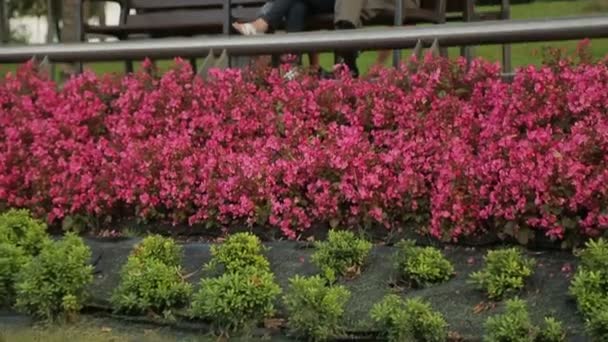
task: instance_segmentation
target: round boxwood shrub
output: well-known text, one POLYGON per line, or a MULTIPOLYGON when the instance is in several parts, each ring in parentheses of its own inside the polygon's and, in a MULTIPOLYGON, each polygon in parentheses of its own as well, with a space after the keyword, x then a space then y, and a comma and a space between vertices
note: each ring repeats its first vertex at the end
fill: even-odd
POLYGON ((570 292, 576 299, 579 311, 588 316, 590 316, 600 307, 608 309, 608 280, 602 271, 589 270, 582 268, 578 270, 573 279, 570 288, 570 292))
POLYGON ((112 304, 116 311, 134 314, 140 314, 150 312, 161 313, 166 317, 171 317, 171 309, 181 307, 187 303, 192 291, 191 285, 184 280, 179 266, 170 266, 156 259, 143 260, 139 258, 130 258, 121 271, 121 282, 114 292, 111 299, 112 304))
POLYGON ((602 238, 588 241, 585 245, 585 248, 581 251, 579 255, 581 264, 580 265, 581 269, 600 271, 604 271, 608 270, 608 241, 602 238))
POLYGON ((14 283, 17 275, 21 269, 27 262, 30 258, 25 253, 22 248, 8 243, 0 243, 0 306, 11 302, 14 296, 14 283))
POLYGON ((27 210, 18 210, 12 209, 4 213, 0 214, 0 304, 10 304, 14 299, 14 285, 16 276, 21 269, 31 257, 37 255, 44 246, 50 243, 46 230, 46 225, 41 221, 34 219, 27 210))
POLYGON ((604 306, 600 309, 596 310, 593 314, 588 316, 586 320, 586 326, 587 330, 592 337, 597 341, 608 341, 608 306, 604 306))
POLYGON ((47 227, 45 223, 32 217, 29 211, 24 209, 11 209, 0 215, 0 243, 6 243, 23 248, 24 252, 29 255, 36 255, 44 248, 45 244, 51 243, 47 233, 47 227))
POLYGON ((507 300, 505 312, 488 318, 485 323, 484 327, 486 332, 484 336, 484 341, 491 342, 502 342, 506 341, 519 342, 560 342, 565 341, 566 335, 561 323, 553 318, 549 317, 545 318, 543 327, 539 328, 531 321, 527 307, 526 302, 518 298, 507 300))
POLYGON ((482 270, 471 274, 471 282, 486 292, 489 298, 494 299, 501 299, 506 295, 515 293, 524 287, 526 279, 532 275, 534 263, 531 259, 524 257, 519 249, 515 248, 496 250, 489 251, 484 258, 485 266, 482 270))
POLYGON ((230 236, 222 243, 211 247, 212 260, 207 264, 207 268, 211 270, 217 270, 221 268, 226 272, 234 272, 243 270, 250 267, 255 268, 261 271, 270 271, 270 266, 268 260, 263 256, 264 247, 258 237, 250 233, 237 233, 230 236))
POLYGON ((586 322, 586 326, 589 334, 599 341, 608 340, 608 302, 608 242, 604 239, 599 239, 596 241, 589 241, 581 252, 580 257, 581 262, 579 268, 572 281, 570 288, 570 293, 575 297, 579 311, 584 315, 586 322))
POLYGON ((396 265, 401 279, 410 283, 415 287, 424 287, 449 280, 452 276, 454 272, 453 266, 444 256, 439 249, 431 247, 420 247, 416 246, 414 241, 408 240, 404 240, 397 244, 396 265))
POLYGON ((312 262, 322 270, 327 279, 333 281, 339 276, 353 277, 360 274, 361 270, 372 247, 370 242, 358 237, 354 233, 347 231, 343 231, 331 230, 326 241, 317 241, 315 244, 316 249, 312 257, 312 262))
POLYGON ((274 305, 277 297, 282 291, 276 283, 271 272, 250 267, 236 272, 228 272, 218 277, 202 279, 199 290, 194 296, 191 311, 193 317, 211 322, 217 332, 224 333, 249 329, 259 322, 274 315, 274 305))
POLYGON ((91 255, 90 250, 78 236, 68 233, 63 239, 46 245, 39 254, 26 263, 18 275, 15 287, 16 291, 16 307, 23 312, 45 319, 52 319, 61 314, 70 315, 76 314, 81 308, 87 296, 87 288, 93 280, 92 274, 93 268, 89 263, 91 255))
POLYGON ((418 298, 413 298, 405 300, 394 294, 389 294, 383 298, 381 302, 375 304, 370 312, 370 315, 378 330, 391 342, 410 341, 433 342, 442 342, 447 340, 448 334, 448 325, 444 318, 439 312, 433 311, 429 304, 418 298))
POLYGON ((116 311, 137 314, 152 312, 163 315, 169 319, 172 315, 171 309, 181 307, 187 303, 192 293, 191 285, 184 280, 181 267, 182 255, 182 248, 171 239, 155 235, 144 238, 140 244, 135 247, 121 271, 121 279, 111 298, 112 305, 116 311))
POLYGON ((317 341, 324 340, 331 338, 338 334, 341 330, 340 322, 344 313, 344 307, 350 296, 350 292, 343 286, 333 285, 335 286, 328 285, 327 280, 319 276, 315 276, 307 278, 298 276, 294 276, 290 281, 289 289, 287 293, 284 297, 284 302, 287 308, 288 314, 288 325, 290 329, 295 335, 317 341))
POLYGON ((131 254, 132 256, 140 259, 141 260, 147 260, 156 259, 163 264, 170 266, 177 266, 181 265, 183 254, 182 248, 171 239, 158 235, 151 235, 146 237, 139 243, 131 254))

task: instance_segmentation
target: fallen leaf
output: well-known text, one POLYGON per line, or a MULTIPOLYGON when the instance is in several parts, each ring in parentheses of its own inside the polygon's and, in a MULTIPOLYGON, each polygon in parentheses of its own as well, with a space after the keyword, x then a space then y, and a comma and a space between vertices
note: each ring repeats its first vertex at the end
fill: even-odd
POLYGON ((348 279, 352 279, 360 275, 361 273, 361 269, 360 267, 355 265, 346 269, 345 276, 348 279))
POLYGON ((448 331, 448 341, 456 342, 461 341, 465 340, 464 339, 459 333, 454 331, 450 331, 449 333, 448 331))
POLYGON ((194 271, 194 272, 187 274, 183 276, 182 277, 183 280, 186 280, 190 278, 198 272, 199 271, 194 271))
POLYGON ((492 302, 482 302, 478 304, 473 308, 473 312, 476 314, 480 314, 482 312, 487 311, 491 309, 495 308, 496 304, 492 302))
POLYGON ((285 324, 285 319, 275 318, 273 319, 265 319, 264 322, 264 326, 266 329, 275 330, 280 330, 285 324))

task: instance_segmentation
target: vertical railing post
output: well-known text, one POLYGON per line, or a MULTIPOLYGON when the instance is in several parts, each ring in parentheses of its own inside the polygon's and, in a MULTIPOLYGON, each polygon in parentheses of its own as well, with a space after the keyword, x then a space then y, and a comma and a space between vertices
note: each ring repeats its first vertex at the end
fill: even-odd
MULTIPOLYGON (((401 0, 396 0, 395 7, 395 12, 394 23, 395 27, 398 27, 403 25, 404 12, 403 1, 401 0)), ((400 66, 401 60, 401 50, 397 49, 396 49, 394 50, 393 51, 393 65, 396 69, 400 66)))
POLYGON ((223 33, 226 35, 230 35, 231 30, 230 29, 232 23, 231 22, 231 13, 232 1, 230 0, 225 0, 224 7, 224 18, 223 33))
POLYGON ((48 27, 46 41, 49 44, 54 42, 55 38, 57 35, 56 28, 57 28, 55 24, 56 20, 54 8, 54 0, 47 0, 47 25, 48 27))
MULTIPOLYGON (((47 44, 54 43, 58 35, 56 23, 57 19, 55 9, 55 0, 47 0, 47 35, 46 40, 47 44)), ((49 61, 50 64, 49 69, 49 76, 51 80, 55 80, 56 65, 49 61)))
MULTIPOLYGON (((503 73, 511 73, 512 69, 511 46, 510 44, 504 44, 502 47, 502 63, 503 73)), ((509 20, 511 16, 510 11, 510 0, 502 0, 501 5, 501 20, 509 20)))
MULTIPOLYGON (((224 14, 225 14, 223 29, 223 31, 224 35, 229 36, 230 36, 231 32, 231 28, 232 24, 231 20, 232 6, 232 1, 230 0, 225 0, 224 14)), ((229 67, 233 64, 232 57, 228 56, 228 67, 229 67)))
MULTIPOLYGON (((465 0, 465 6, 463 16, 463 22, 471 22, 475 20, 475 7, 474 0, 465 0)), ((461 56, 465 57, 469 65, 473 57, 473 47, 469 45, 470 46, 465 46, 461 47, 461 56)))
POLYGON ((7 1, 5 0, 0 0, 0 44, 8 44, 10 40, 10 30, 7 1))

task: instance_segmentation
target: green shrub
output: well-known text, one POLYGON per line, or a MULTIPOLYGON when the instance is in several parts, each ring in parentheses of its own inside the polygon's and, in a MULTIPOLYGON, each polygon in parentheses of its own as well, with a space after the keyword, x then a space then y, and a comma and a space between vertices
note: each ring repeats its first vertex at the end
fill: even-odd
POLYGON ((194 296, 191 310, 193 317, 203 319, 211 322, 217 331, 226 332, 247 329, 266 318, 271 317, 274 313, 274 305, 276 298, 281 292, 280 287, 275 283, 273 275, 269 272, 253 268, 248 268, 238 272, 226 273, 216 278, 208 278, 201 280, 199 291, 194 296))
POLYGON ((507 301, 505 313, 493 316, 488 318, 484 326, 486 333, 484 336, 484 341, 489 342, 530 342, 534 341, 535 329, 530 320, 525 301, 515 298, 507 301))
POLYGON ((305 277, 296 276, 290 279, 290 284, 288 292, 284 297, 284 302, 287 308, 288 314, 288 325, 290 329, 295 335, 308 338, 317 341, 326 340, 338 334, 341 329, 340 324, 344 311, 344 307, 350 297, 350 293, 344 286, 331 286, 327 284, 327 280, 319 276, 305 277))
POLYGON ((575 298, 580 312, 584 315, 588 332, 596 340, 601 341, 608 340, 608 305, 608 242, 602 238, 596 241, 589 241, 586 245, 585 249, 580 254, 581 262, 580 266, 572 281, 570 288, 570 292, 575 298))
POLYGON ((18 246, 22 248, 27 255, 37 255, 50 240, 47 233, 47 227, 45 223, 39 220, 32 218, 30 212, 26 210, 20 210, 12 209, 0 215, 0 243, 6 243, 18 246))
POLYGON ((565 341, 566 335, 561 323, 553 318, 547 316, 544 320, 544 325, 541 330, 531 322, 526 302, 518 298, 507 300, 505 312, 488 318, 484 326, 486 333, 484 336, 484 341, 489 342, 560 342, 565 341))
POLYGON ((393 294, 389 294, 380 302, 373 306, 370 315, 378 330, 391 342, 408 341, 435 342, 446 341, 448 336, 448 325, 443 316, 438 312, 433 311, 430 305, 422 300, 417 298, 404 300, 398 296, 393 294))
POLYGON ((352 232, 346 231, 339 231, 331 230, 326 241, 319 241, 315 243, 316 250, 312 256, 312 262, 319 267, 330 281, 334 281, 339 276, 343 276, 352 277, 359 274, 372 247, 370 242, 355 236, 352 232))
POLYGON ((183 279, 181 265, 183 252, 182 247, 176 244, 174 240, 157 235, 153 235, 145 238, 135 247, 121 271, 121 282, 114 292, 111 299, 112 304, 116 311, 137 314, 149 312, 161 313, 167 317, 171 317, 171 309, 182 306, 188 302, 192 292, 191 286, 183 279))
POLYGON ((208 269, 215 269, 221 266, 227 272, 231 272, 240 271, 249 267, 255 268, 261 271, 270 271, 269 261, 263 256, 264 248, 258 237, 250 233, 238 233, 228 237, 221 245, 213 245, 211 248, 212 259, 207 266, 208 269))
POLYGON ((602 307, 587 317, 586 322, 586 327, 588 332, 594 339, 594 341, 608 341, 608 306, 602 306, 602 307))
POLYGON ((491 299, 501 299, 506 295, 514 293, 520 290, 524 287, 526 279, 532 275, 534 263, 533 260, 524 257, 519 249, 513 248, 500 250, 489 251, 484 258, 485 262, 485 267, 481 271, 475 272, 471 275, 471 282, 486 292, 491 299))
POLYGON ((377 329, 391 342, 403 341, 412 338, 412 328, 410 324, 410 319, 407 315, 405 307, 405 301, 397 295, 391 294, 386 296, 385 296, 381 302, 375 304, 370 311, 370 315, 377 329))
POLYGON ((561 322, 552 317, 545 317, 544 322, 544 326, 537 337, 535 342, 561 342, 566 340, 566 335, 565 331, 561 322))
POLYGON ((137 314, 150 312, 161 313, 166 317, 171 317, 171 309, 182 306, 188 302, 192 292, 191 285, 183 279, 180 266, 168 265, 155 258, 143 259, 131 256, 121 270, 121 282, 114 292, 111 299, 112 304, 116 311, 137 314))
POLYGON ((397 246, 398 251, 396 257, 396 262, 399 273, 403 280, 410 282, 414 287, 424 287, 449 280, 454 273, 454 269, 452 265, 437 248, 429 247, 417 247, 414 241, 409 240, 400 242, 397 246))
POLYGON ((155 259, 168 266, 176 267, 181 265, 183 252, 181 247, 172 239, 163 237, 159 235, 152 235, 143 239, 141 243, 139 243, 131 254, 133 256, 145 261, 155 259))
POLYGON ((0 304, 10 304, 14 298, 14 287, 16 276, 22 268, 32 256, 39 254, 40 250, 51 242, 46 231, 46 225, 41 221, 34 219, 27 210, 20 210, 12 209, 4 213, 0 214, 0 304))
POLYGON ((602 271, 595 271, 583 269, 579 269, 573 279, 570 288, 570 292, 576 299, 579 310, 585 315, 590 315, 600 307, 608 309, 608 285, 606 277, 602 271))
POLYGON ((24 312, 41 318, 50 319, 54 318, 61 314, 73 315, 79 311, 83 304, 87 294, 87 288, 92 281, 92 266, 88 264, 91 256, 90 249, 84 243, 82 239, 72 234, 68 234, 61 240, 45 245, 44 249, 24 266, 18 275, 15 287, 16 291, 16 307, 24 312))
POLYGON ((580 266, 582 269, 600 271, 608 271, 608 241, 601 238, 595 241, 591 240, 587 242, 584 249, 580 253, 580 258, 581 262, 580 266))
POLYGON ((30 258, 25 253, 21 247, 6 243, 0 243, 0 306, 3 304, 7 304, 11 302, 14 296, 14 284, 17 275, 23 266, 27 263, 30 258))

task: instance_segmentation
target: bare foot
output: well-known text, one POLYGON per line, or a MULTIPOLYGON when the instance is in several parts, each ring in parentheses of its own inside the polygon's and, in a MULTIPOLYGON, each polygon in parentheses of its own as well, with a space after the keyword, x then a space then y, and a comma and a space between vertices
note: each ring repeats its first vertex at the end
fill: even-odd
POLYGON ((268 31, 269 27, 268 23, 263 19, 260 18, 252 22, 246 23, 233 23, 233 27, 243 35, 253 35, 266 33, 268 31))

